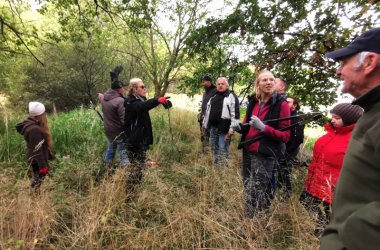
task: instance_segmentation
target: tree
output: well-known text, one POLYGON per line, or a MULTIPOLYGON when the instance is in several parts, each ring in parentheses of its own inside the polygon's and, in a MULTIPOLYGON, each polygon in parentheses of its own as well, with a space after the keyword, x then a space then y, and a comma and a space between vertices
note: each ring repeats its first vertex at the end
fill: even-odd
POLYGON ((70 18, 77 15, 74 7, 59 8, 55 5, 47 3, 40 11, 44 16, 38 35, 50 43, 43 42, 36 44, 35 54, 44 61, 44 65, 36 64, 29 60, 25 60, 21 63, 9 62, 13 65, 3 70, 0 66, 0 75, 7 84, 7 92, 10 96, 14 104, 23 105, 33 99, 42 101, 49 106, 54 106, 59 110, 69 110, 83 104, 95 103, 97 99, 97 93, 109 88, 111 83, 109 72, 117 64, 123 64, 124 68, 120 79, 126 81, 126 73, 141 72, 140 68, 133 62, 123 59, 119 52, 123 46, 122 39, 114 39, 120 37, 126 37, 123 32, 105 20, 109 20, 101 13, 96 13, 89 10, 80 12, 80 18, 70 18))
MULTIPOLYGON (((7 92, 10 96, 13 104, 25 106, 27 102, 34 99, 42 101, 49 107, 55 106, 58 110, 69 110, 77 107, 83 104, 95 103, 97 99, 97 93, 110 87, 110 82, 109 72, 117 62, 118 58, 114 52, 113 40, 110 40, 112 30, 106 29, 102 30, 98 28, 97 32, 87 33, 77 27, 78 25, 74 20, 68 20, 66 26, 62 27, 55 21, 56 15, 50 15, 49 10, 54 11, 50 5, 50 9, 45 9, 45 15, 43 28, 39 30, 39 36, 43 37, 52 42, 39 44, 35 54, 44 61, 44 65, 34 63, 33 61, 24 59, 22 63, 8 61, 13 65, 7 70, 11 69, 4 78, 8 84, 7 92), (45 28, 49 29, 47 33, 43 33, 45 28)), ((99 22, 93 22, 93 27, 99 27, 99 22)))
POLYGON ((200 82, 203 76, 207 74, 211 76, 215 82, 218 77, 223 76, 228 79, 231 91, 232 89, 238 94, 244 95, 246 91, 241 88, 251 82, 252 82, 252 71, 246 62, 240 62, 234 57, 232 53, 227 51, 227 44, 232 44, 233 41, 227 42, 227 37, 223 40, 226 44, 217 48, 208 47, 204 52, 192 55, 192 60, 184 65, 186 70, 181 73, 180 77, 182 81, 177 88, 191 96, 198 92, 200 87, 200 82))
POLYGON ((21 16, 23 12, 29 8, 28 4, 27 4, 22 1, 18 1, 17 6, 14 1, 9 0, 0 4, 0 47, 1 57, 6 57, 4 54, 11 55, 15 54, 30 55, 39 63, 43 64, 35 54, 33 51, 33 48, 36 42, 39 38, 35 26, 28 24, 26 24, 21 16))
POLYGON ((103 18, 107 17, 117 28, 125 31, 125 36, 131 35, 133 39, 127 39, 132 42, 125 46, 127 49, 119 52, 127 55, 143 69, 145 74, 140 77, 154 84, 154 96, 163 96, 172 82, 176 80, 176 77, 182 66, 188 61, 188 57, 184 50, 185 45, 184 41, 200 24, 206 14, 205 7, 210 0, 202 0, 186 1, 178 0, 172 1, 168 0, 152 1, 143 0, 141 1, 106 1, 108 0, 90 2, 84 1, 50 1, 54 4, 61 10, 66 9, 76 9, 65 14, 60 10, 61 23, 65 25, 70 16, 77 16, 85 30, 90 30, 91 17, 104 13, 103 18))
POLYGON ((223 19, 209 19, 206 25, 196 31, 187 39, 186 44, 194 48, 196 52, 201 52, 208 48, 217 46, 220 42, 223 35, 230 34, 238 38, 241 44, 246 44, 250 51, 248 62, 258 69, 271 69, 277 76, 281 76, 290 83, 289 94, 299 97, 301 102, 315 109, 320 105, 328 105, 335 102, 337 82, 331 78, 334 74, 334 63, 326 60, 323 56, 325 53, 347 45, 352 38, 373 26, 378 26, 380 5, 378 1, 344 1, 334 0, 328 1, 316 0, 258 1, 240 0, 234 11, 223 19), (207 34, 208 40, 199 39, 207 34))

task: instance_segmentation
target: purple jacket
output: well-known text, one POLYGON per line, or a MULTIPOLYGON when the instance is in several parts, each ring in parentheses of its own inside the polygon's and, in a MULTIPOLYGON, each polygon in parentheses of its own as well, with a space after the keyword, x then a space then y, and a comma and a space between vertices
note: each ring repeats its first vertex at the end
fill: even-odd
POLYGON ((119 93, 115 90, 109 89, 104 94, 99 96, 99 100, 102 106, 105 133, 108 138, 113 139, 124 131, 124 118, 125 114, 124 103, 124 97, 119 93))

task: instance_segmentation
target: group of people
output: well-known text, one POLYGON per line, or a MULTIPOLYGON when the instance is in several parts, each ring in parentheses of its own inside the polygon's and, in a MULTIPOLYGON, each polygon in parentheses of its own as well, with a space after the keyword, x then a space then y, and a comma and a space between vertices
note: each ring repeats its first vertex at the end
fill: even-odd
MULTIPOLYGON (((330 112, 332 116, 331 122, 325 125, 326 133, 315 142, 312 160, 309 165, 307 179, 299 199, 301 203, 317 220, 316 234, 323 232, 320 248, 329 249, 360 248, 364 247, 375 248, 380 242, 380 170, 378 166, 380 138, 379 130, 380 70, 380 28, 375 28, 364 33, 345 48, 327 54, 326 56, 340 62, 336 74, 344 81, 342 92, 350 94, 357 99, 352 103, 337 104, 330 112)), ((285 99, 286 82, 280 81, 276 85, 276 79, 270 71, 262 71, 255 81, 255 93, 248 98, 248 107, 242 124, 235 126, 237 117, 230 117, 230 129, 218 138, 225 138, 223 144, 211 138, 211 129, 215 130, 218 124, 209 122, 204 110, 212 112, 212 105, 223 105, 214 101, 212 95, 214 87, 209 83, 210 77, 204 77, 203 84, 206 89, 202 105, 202 121, 203 135, 210 131, 210 141, 214 156, 214 165, 218 167, 218 157, 223 156, 228 159, 228 139, 235 131, 242 134, 242 142, 252 141, 243 146, 243 163, 242 172, 244 187, 244 195, 245 215, 250 218, 259 214, 269 208, 273 194, 274 167, 278 167, 279 177, 278 182, 285 190, 285 195, 289 196, 291 192, 290 176, 292 159, 298 152, 298 147, 303 137, 303 127, 290 125, 299 123, 295 118, 287 120, 283 118, 296 116, 295 111, 300 107, 296 98, 285 99), (288 142, 299 133, 295 148, 288 142)), ((213 107, 219 118, 218 107, 213 107)), ((219 119, 220 123, 226 121, 219 119)))
POLYGON ((285 96, 286 83, 283 79, 277 78, 269 71, 262 71, 255 82, 255 93, 248 97, 248 105, 242 125, 239 120, 240 116, 239 100, 233 92, 229 90, 228 81, 225 77, 221 77, 216 80, 216 88, 212 83, 212 79, 209 75, 203 76, 202 83, 205 89, 205 93, 202 99, 202 109, 199 117, 203 133, 209 141, 213 155, 214 166, 219 169, 224 169, 228 167, 229 149, 231 138, 235 132, 242 133, 241 141, 253 140, 253 142, 242 147, 243 153, 243 164, 242 173, 244 185, 245 212, 248 217, 252 217, 258 213, 269 208, 273 197, 276 169, 279 161, 282 167, 278 169, 279 175, 277 183, 285 190, 286 195, 290 197, 291 187, 291 165, 297 155, 299 147, 303 140, 303 127, 298 121, 297 112, 299 108, 298 99, 285 96), (294 119, 286 119, 292 116, 294 119))
MULTIPOLYGON (((146 160, 146 152, 151 144, 153 144, 153 137, 151 121, 148 111, 161 104, 167 108, 172 106, 167 97, 163 97, 147 99, 147 90, 143 81, 137 77, 130 80, 126 97, 124 96, 125 92, 125 84, 117 78, 112 79, 111 88, 103 94, 98 94, 99 101, 102 105, 104 128, 107 139, 107 148, 104 160, 105 167, 109 167, 114 159, 117 149, 120 157, 120 166, 123 167, 129 166, 130 170, 127 179, 126 191, 131 194, 141 181, 142 175, 146 160)), ((34 175, 32 181, 31 186, 34 190, 38 190, 43 180, 49 172, 49 167, 48 160, 53 158, 50 150, 52 143, 52 137, 49 128, 45 111, 45 106, 39 102, 29 102, 29 115, 26 120, 16 125, 17 131, 24 136, 27 146, 26 156, 28 165, 32 167, 34 175)))
MULTIPOLYGON (((380 242, 380 113, 380 28, 375 28, 364 33, 345 48, 328 53, 328 57, 340 63, 336 73, 343 82, 342 92, 351 94, 357 99, 352 103, 337 104, 330 112, 332 116, 331 122, 325 125, 326 133, 315 142, 312 160, 309 165, 308 174, 300 200, 307 210, 317 214, 317 220, 320 225, 330 223, 324 231, 321 240, 321 249, 357 249, 361 248, 376 249, 380 242)), ((199 119, 202 125, 202 137, 210 142, 215 167, 222 169, 228 167, 229 144, 235 132, 241 133, 241 141, 243 157, 242 175, 244 187, 244 198, 245 214, 249 219, 269 209, 273 195, 273 182, 276 167, 279 173, 278 184, 284 188, 284 193, 288 198, 291 193, 291 163, 297 155, 299 146, 303 139, 303 128, 297 115, 299 107, 298 100, 285 94, 286 82, 281 79, 276 79, 271 71, 262 71, 254 83, 255 93, 249 96, 246 114, 241 124, 238 98, 229 88, 228 80, 224 77, 218 77, 215 87, 210 76, 204 76, 202 83, 206 90, 202 103, 202 111, 199 119)), ((168 107, 170 101, 165 97, 146 99, 146 85, 140 78, 130 79, 128 94, 124 97, 124 84, 116 78, 112 82, 111 89, 99 97, 103 109, 105 131, 108 141, 105 163, 109 164, 113 159, 117 147, 120 155, 120 165, 131 166, 127 189, 133 189, 141 180, 146 158, 146 151, 153 142, 151 121, 148 111, 161 104, 168 107)), ((49 150, 52 144, 52 139, 47 122, 44 105, 38 102, 29 102, 29 118, 15 127, 24 136, 27 146, 27 159, 34 172, 32 187, 39 187, 49 170, 48 160, 53 157, 49 150)))
POLYGON ((163 97, 147 99, 147 88, 143 81, 139 78, 133 78, 129 81, 128 92, 124 98, 125 84, 116 77, 112 82, 111 88, 103 94, 99 94, 99 101, 102 107, 105 133, 108 141, 106 154, 104 158, 104 162, 107 168, 111 164, 115 156, 116 147, 118 148, 120 160, 120 165, 123 167, 129 166, 129 174, 127 178, 126 187, 127 193, 133 193, 137 185, 141 182, 143 174, 143 170, 146 163, 146 152, 153 143, 153 137, 152 126, 149 111, 161 104, 165 107, 169 107, 170 103, 167 97, 163 97))

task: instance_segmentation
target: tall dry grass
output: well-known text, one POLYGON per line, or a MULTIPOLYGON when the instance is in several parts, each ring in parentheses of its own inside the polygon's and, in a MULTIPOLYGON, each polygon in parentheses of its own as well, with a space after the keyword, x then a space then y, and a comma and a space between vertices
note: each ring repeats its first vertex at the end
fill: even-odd
MULTIPOLYGON (((199 138, 199 130, 194 113, 173 109, 169 115, 167 110, 160 109, 151 111, 154 128, 155 145, 149 152, 149 159, 159 162, 158 168, 146 168, 143 182, 133 197, 126 197, 125 188, 125 179, 128 169, 117 168, 113 175, 104 175, 100 181, 95 181, 94 175, 102 165, 102 156, 105 150, 105 140, 101 125, 93 111, 83 109, 50 118, 56 148, 57 160, 52 163, 52 176, 44 182, 39 196, 32 196, 29 192, 29 181, 26 167, 21 161, 11 162, 3 159, 6 166, 0 175, 0 226, 0 249, 7 249, 260 249, 317 249, 319 240, 313 235, 314 223, 297 201, 305 177, 306 169, 296 169, 293 176, 296 184, 295 193, 291 200, 281 203, 279 194, 268 213, 254 219, 246 219, 243 215, 242 190, 242 181, 240 176, 241 154, 236 148, 238 137, 234 138, 231 148, 230 168, 224 171, 217 170, 212 166, 211 155, 202 153, 199 138)), ((21 154, 23 150, 22 137, 13 136, 20 148, 11 149, 10 154, 21 154)))

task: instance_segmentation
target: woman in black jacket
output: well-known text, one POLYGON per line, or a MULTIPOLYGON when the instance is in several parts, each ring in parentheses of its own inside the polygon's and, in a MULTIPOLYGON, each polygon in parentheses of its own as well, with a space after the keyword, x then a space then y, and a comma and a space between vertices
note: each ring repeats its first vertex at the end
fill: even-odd
POLYGON ((170 104, 166 97, 147 99, 146 96, 147 90, 145 85, 141 79, 137 78, 134 78, 130 80, 128 95, 124 103, 125 111, 125 126, 126 142, 128 150, 128 157, 131 163, 131 171, 127 179, 127 184, 126 189, 127 193, 133 192, 137 184, 141 183, 142 175, 142 171, 145 165, 146 157, 146 152, 151 144, 153 144, 153 138, 151 121, 149 111, 150 110, 158 106, 160 103, 165 106, 170 104))

